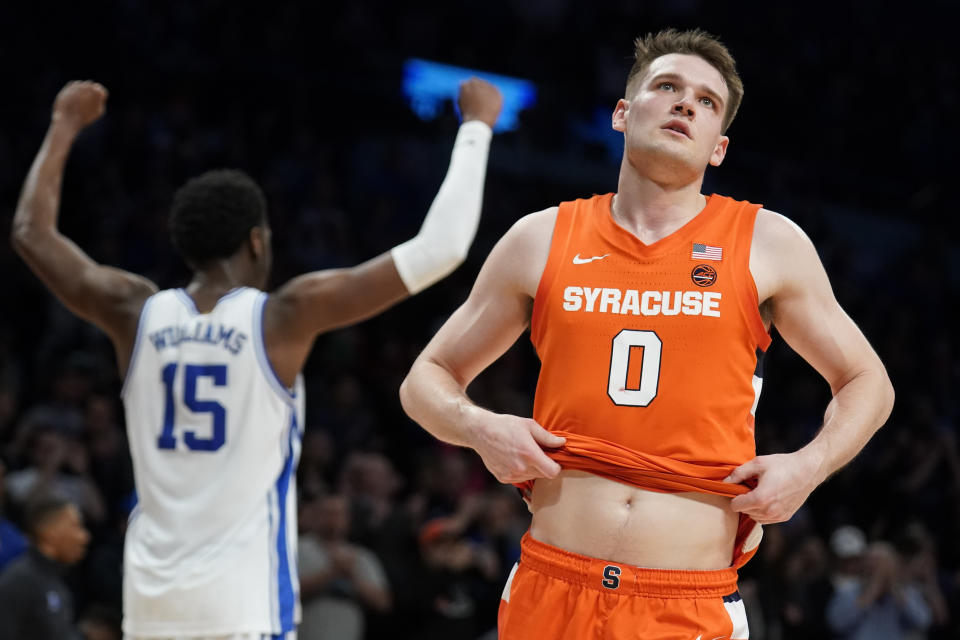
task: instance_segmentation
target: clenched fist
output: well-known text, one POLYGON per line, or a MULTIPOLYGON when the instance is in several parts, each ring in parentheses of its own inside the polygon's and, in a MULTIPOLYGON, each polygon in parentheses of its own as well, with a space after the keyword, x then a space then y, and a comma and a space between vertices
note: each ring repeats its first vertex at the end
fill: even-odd
POLYGON ((501 110, 503 100, 500 92, 493 84, 473 76, 460 84, 458 99, 458 103, 464 122, 471 120, 480 120, 492 128, 495 124, 501 110))
POLYGON ((65 85, 58 94, 54 102, 52 113, 52 122, 65 125, 78 132, 99 118, 104 113, 108 92, 101 84, 91 81, 71 81, 65 85))

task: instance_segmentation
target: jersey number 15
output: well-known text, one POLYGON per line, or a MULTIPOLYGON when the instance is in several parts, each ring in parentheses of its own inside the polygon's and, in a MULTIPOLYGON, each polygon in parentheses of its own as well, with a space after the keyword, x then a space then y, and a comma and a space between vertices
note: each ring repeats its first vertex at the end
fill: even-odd
MULTIPOLYGON (((222 387, 227 385, 227 365, 203 365, 185 364, 183 379, 184 383, 182 399, 184 405, 193 413, 210 413, 212 421, 212 435, 207 438, 200 437, 193 431, 183 431, 183 441, 188 449, 194 451, 216 451, 225 443, 226 427, 226 409, 218 402, 196 398, 198 378, 210 377, 214 386, 222 387)), ((165 388, 165 405, 162 431, 157 441, 159 449, 172 449, 176 448, 175 423, 175 393, 174 385, 178 363, 168 363, 162 370, 161 378, 165 388)))

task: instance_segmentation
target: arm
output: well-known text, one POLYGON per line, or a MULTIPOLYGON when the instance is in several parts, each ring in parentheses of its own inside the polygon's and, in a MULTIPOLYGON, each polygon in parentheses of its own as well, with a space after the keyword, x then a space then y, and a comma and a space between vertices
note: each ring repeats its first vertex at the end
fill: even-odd
POLYGON ((560 447, 565 440, 554 436, 530 419, 497 414, 479 407, 469 400, 465 390, 468 384, 512 345, 528 325, 535 291, 546 261, 556 213, 555 209, 531 215, 518 222, 492 250, 467 300, 446 322, 415 362, 400 389, 400 399, 407 414, 433 435, 442 441, 476 450, 492 474, 501 482, 518 482, 537 477, 556 477, 561 467, 544 453, 542 447, 560 447))
POLYGON ((835 593, 831 598, 826 609, 826 620, 829 627, 834 633, 849 634, 861 622, 865 610, 858 603, 859 588, 847 587, 835 593))
POLYGON ((115 344, 122 373, 126 367, 135 337, 140 308, 147 297, 156 291, 156 286, 142 277, 96 263, 75 244, 59 232, 57 226, 62 178, 67 157, 75 139, 84 128, 99 118, 104 111, 107 92, 101 85, 90 82, 71 82, 62 89, 55 100, 49 129, 24 183, 13 222, 11 241, 16 251, 58 299, 75 314, 99 327, 109 335, 115 344))
POLYGON ((369 550, 360 551, 355 549, 353 562, 350 574, 359 599, 367 607, 381 613, 389 611, 392 607, 392 594, 383 569, 375 555, 369 550))
POLYGON ((308 600, 325 593, 333 582, 342 579, 349 580, 356 592, 357 598, 365 605, 379 612, 388 611, 392 605, 392 598, 383 573, 379 566, 373 566, 375 561, 364 557, 355 549, 343 544, 338 543, 329 546, 330 563, 326 568, 300 576, 300 592, 303 599, 308 600))
POLYGON ((821 430, 809 444, 793 453, 757 457, 736 469, 726 480, 738 483, 755 476, 759 482, 754 490, 733 499, 732 507, 762 523, 784 522, 793 515, 816 487, 853 458, 888 417, 892 408, 894 392, 882 363, 862 333, 837 302, 824 269, 811 242, 796 225, 775 213, 761 210, 757 218, 751 262, 761 300, 766 300, 778 331, 792 348, 818 371, 830 385, 833 397, 827 408, 821 430))
POLYGON ((459 99, 464 120, 457 137, 447 174, 417 236, 383 254, 352 268, 327 270, 304 275, 293 279, 270 297, 265 313, 265 328, 268 353, 281 379, 290 385, 302 366, 317 334, 350 325, 373 316, 448 275, 464 260, 477 229, 480 214, 489 143, 502 102, 501 93, 492 85, 476 78, 461 84, 459 99))
POLYGON ((303 600, 307 601, 325 592, 331 582, 337 579, 341 576, 341 572, 335 567, 331 565, 323 569, 309 573, 305 573, 299 576, 300 586, 300 595, 303 600))
POLYGON ((913 585, 902 585, 897 588, 895 600, 899 609, 901 620, 905 628, 917 630, 927 630, 933 623, 934 617, 932 608, 925 599, 921 591, 913 585))

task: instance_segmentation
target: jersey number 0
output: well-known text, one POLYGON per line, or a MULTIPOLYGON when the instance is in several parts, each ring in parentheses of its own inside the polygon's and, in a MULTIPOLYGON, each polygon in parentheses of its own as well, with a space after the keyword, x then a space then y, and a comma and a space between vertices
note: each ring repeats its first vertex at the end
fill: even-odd
MULTIPOLYGON (((227 365, 202 365, 186 364, 184 370, 183 404, 193 413, 211 413, 212 433, 209 438, 198 437, 194 431, 183 431, 183 441, 188 449, 194 451, 216 451, 225 443, 226 427, 226 410, 219 402, 208 400, 201 400, 196 397, 198 378, 210 377, 214 386, 222 387, 227 385, 227 365)), ((168 363, 162 370, 161 376, 165 389, 165 405, 162 431, 157 441, 159 449, 174 449, 176 445, 175 426, 175 393, 174 384, 179 363, 168 363)))
POLYGON ((644 407, 648 406, 657 395, 658 389, 662 348, 662 342, 655 332, 647 330, 638 330, 622 329, 612 341, 610 368, 608 382, 608 395, 616 405, 644 407), (628 375, 632 348, 643 348, 639 384, 637 388, 628 388, 628 375))

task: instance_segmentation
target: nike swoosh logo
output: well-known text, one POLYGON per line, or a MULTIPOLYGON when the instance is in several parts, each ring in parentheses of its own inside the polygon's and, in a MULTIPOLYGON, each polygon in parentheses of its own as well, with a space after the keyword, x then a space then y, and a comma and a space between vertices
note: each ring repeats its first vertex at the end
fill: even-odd
POLYGON ((588 258, 581 258, 579 253, 573 257, 573 264, 577 265, 581 264, 585 264, 594 261, 603 259, 609 256, 611 254, 605 254, 601 256, 595 256, 588 258))

